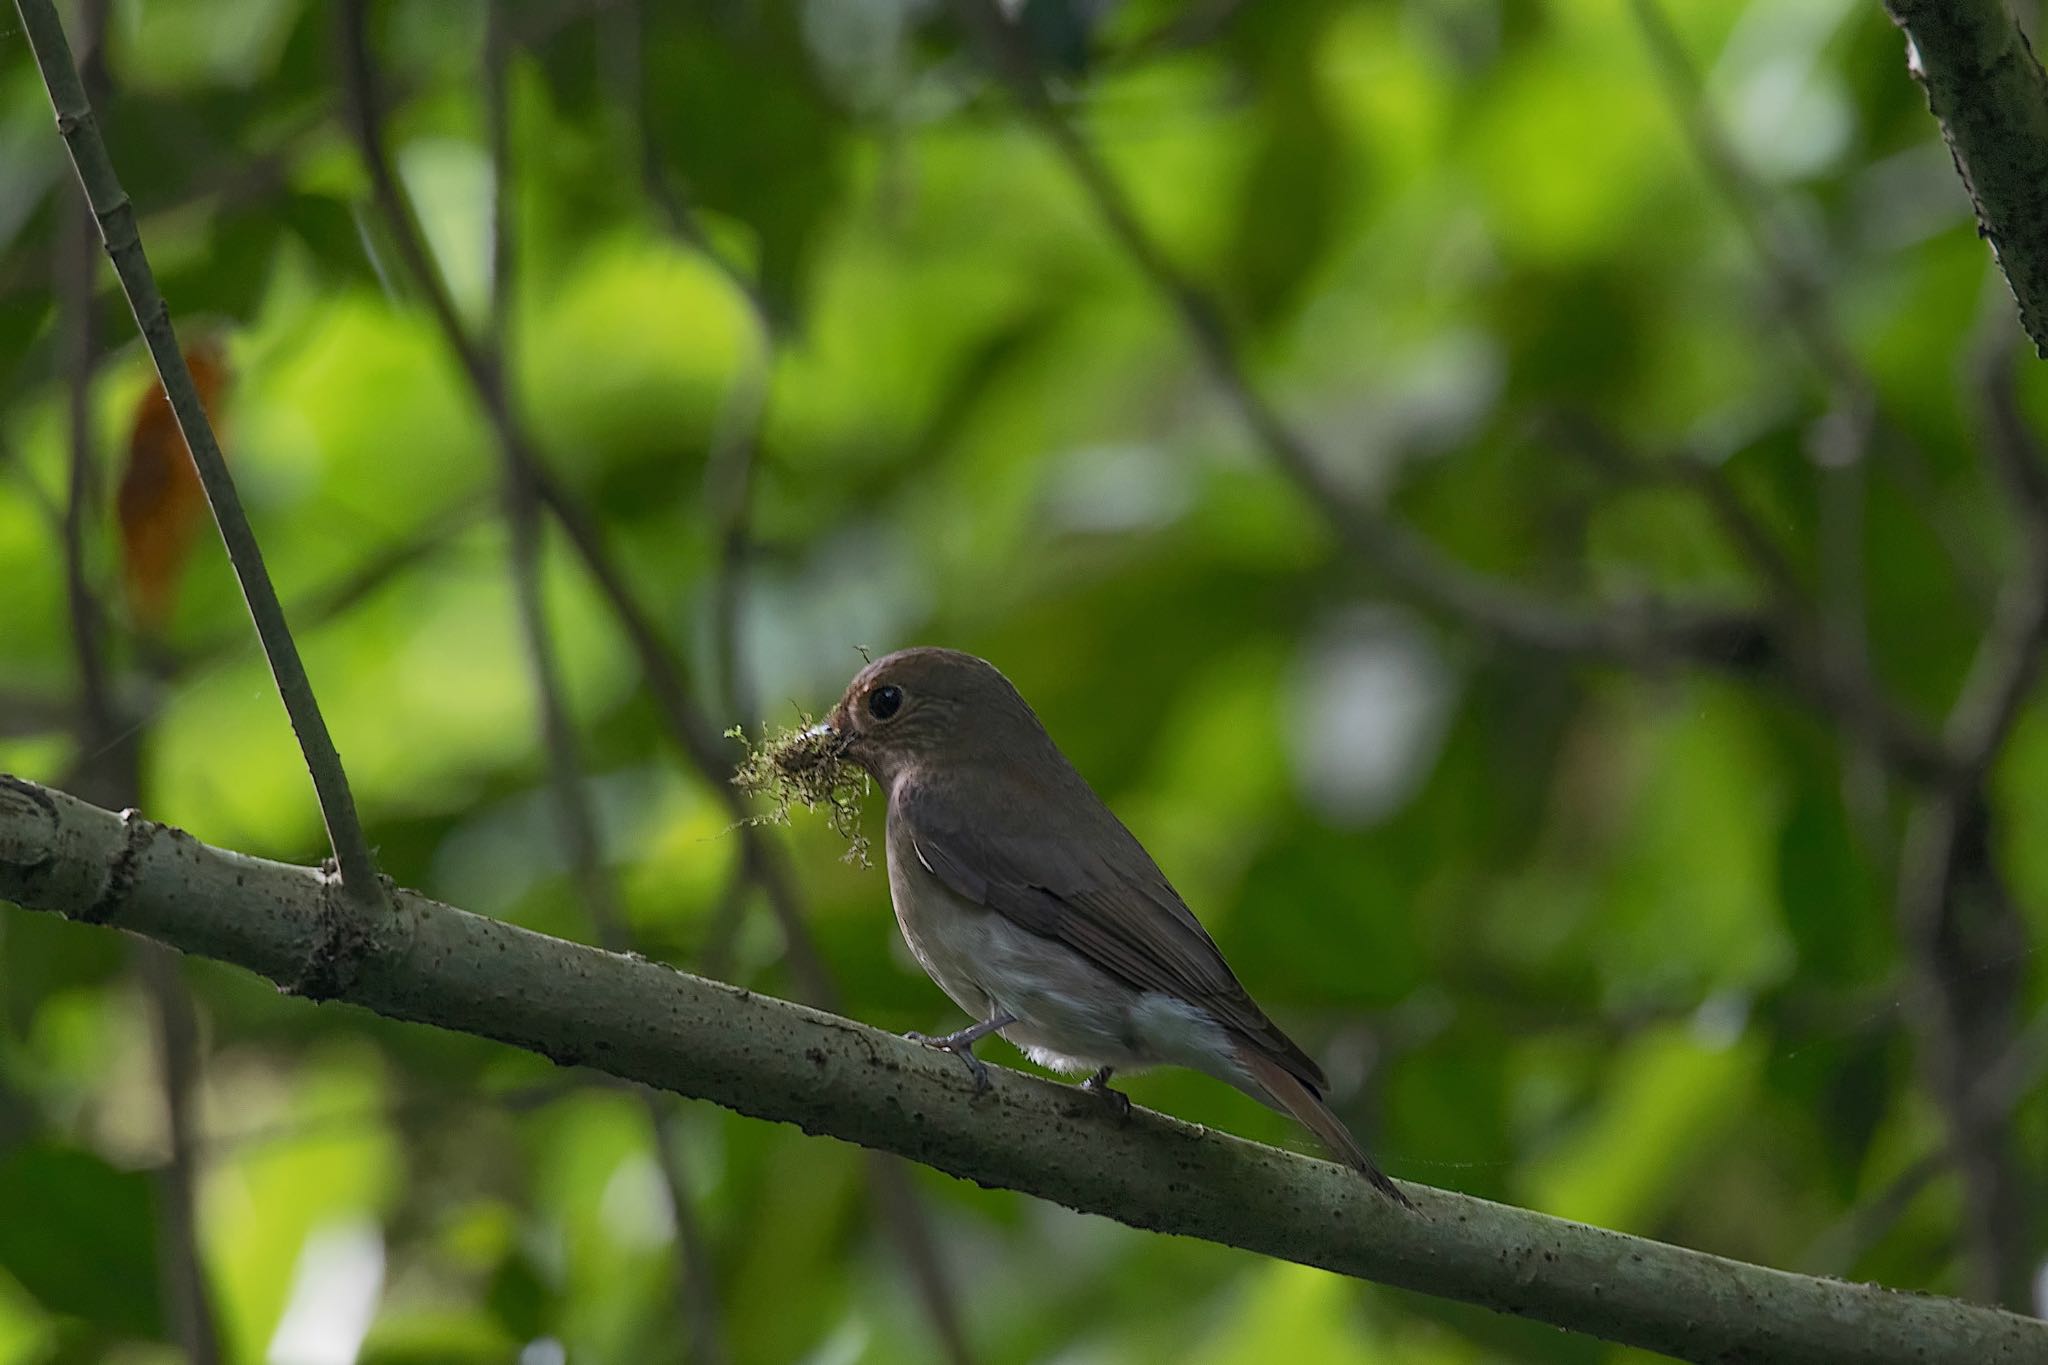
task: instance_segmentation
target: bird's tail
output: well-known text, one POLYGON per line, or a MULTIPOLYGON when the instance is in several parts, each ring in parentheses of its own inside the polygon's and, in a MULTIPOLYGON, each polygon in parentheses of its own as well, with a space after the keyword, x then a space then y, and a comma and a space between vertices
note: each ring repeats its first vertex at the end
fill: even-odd
POLYGON ((1242 1041, 1237 1046, 1237 1058, 1255 1084, 1254 1095, 1275 1108, 1285 1111, 1314 1133, 1333 1154, 1362 1173, 1375 1188, 1402 1207, 1414 1209, 1413 1203, 1379 1168, 1314 1087, 1305 1082, 1275 1058, 1242 1041))

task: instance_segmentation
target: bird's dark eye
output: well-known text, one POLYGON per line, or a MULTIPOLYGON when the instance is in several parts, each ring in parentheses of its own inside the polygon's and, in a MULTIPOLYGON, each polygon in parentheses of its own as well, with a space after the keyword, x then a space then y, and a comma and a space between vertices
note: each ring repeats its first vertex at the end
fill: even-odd
POLYGON ((894 685, 885 685, 870 692, 867 699, 867 706, 871 715, 878 720, 886 720, 895 715, 903 703, 903 694, 900 688, 894 685))

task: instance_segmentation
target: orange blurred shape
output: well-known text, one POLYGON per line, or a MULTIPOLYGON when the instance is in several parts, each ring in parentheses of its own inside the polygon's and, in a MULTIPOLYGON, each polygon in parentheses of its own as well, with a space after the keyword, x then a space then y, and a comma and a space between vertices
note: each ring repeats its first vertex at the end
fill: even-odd
MULTIPOLYGON (((160 381, 151 384, 137 404, 117 499, 127 597, 136 626, 150 633, 159 633, 168 622, 185 567, 209 516, 201 483, 160 381)), ((229 376, 222 344, 204 336, 187 344, 184 354, 209 419, 229 376)))

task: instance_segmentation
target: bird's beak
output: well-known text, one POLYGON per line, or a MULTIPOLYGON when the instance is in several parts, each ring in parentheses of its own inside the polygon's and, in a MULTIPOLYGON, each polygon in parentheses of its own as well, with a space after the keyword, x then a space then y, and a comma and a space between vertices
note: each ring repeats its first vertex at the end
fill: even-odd
POLYGON ((850 746, 852 736, 849 728, 844 726, 842 713, 836 707, 834 712, 823 721, 811 726, 805 732, 806 736, 825 738, 833 742, 832 752, 836 755, 844 754, 850 746))

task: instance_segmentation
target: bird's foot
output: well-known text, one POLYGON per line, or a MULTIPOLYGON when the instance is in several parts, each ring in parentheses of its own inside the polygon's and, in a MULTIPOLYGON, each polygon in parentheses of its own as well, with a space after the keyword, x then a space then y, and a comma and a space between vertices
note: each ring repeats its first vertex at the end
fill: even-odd
POLYGON ((1110 1087, 1109 1081, 1114 1069, 1105 1065, 1081 1083, 1081 1088, 1103 1097, 1116 1111, 1121 1118, 1128 1118, 1132 1107, 1129 1096, 1110 1087))
POLYGON ((903 1036, 908 1040, 936 1050, 946 1052, 958 1057, 967 1068, 973 1080, 976 1096, 989 1091, 991 1084, 987 1064, 977 1057, 972 1050, 974 1044, 986 1031, 969 1028, 949 1035, 933 1037, 912 1030, 903 1036))

